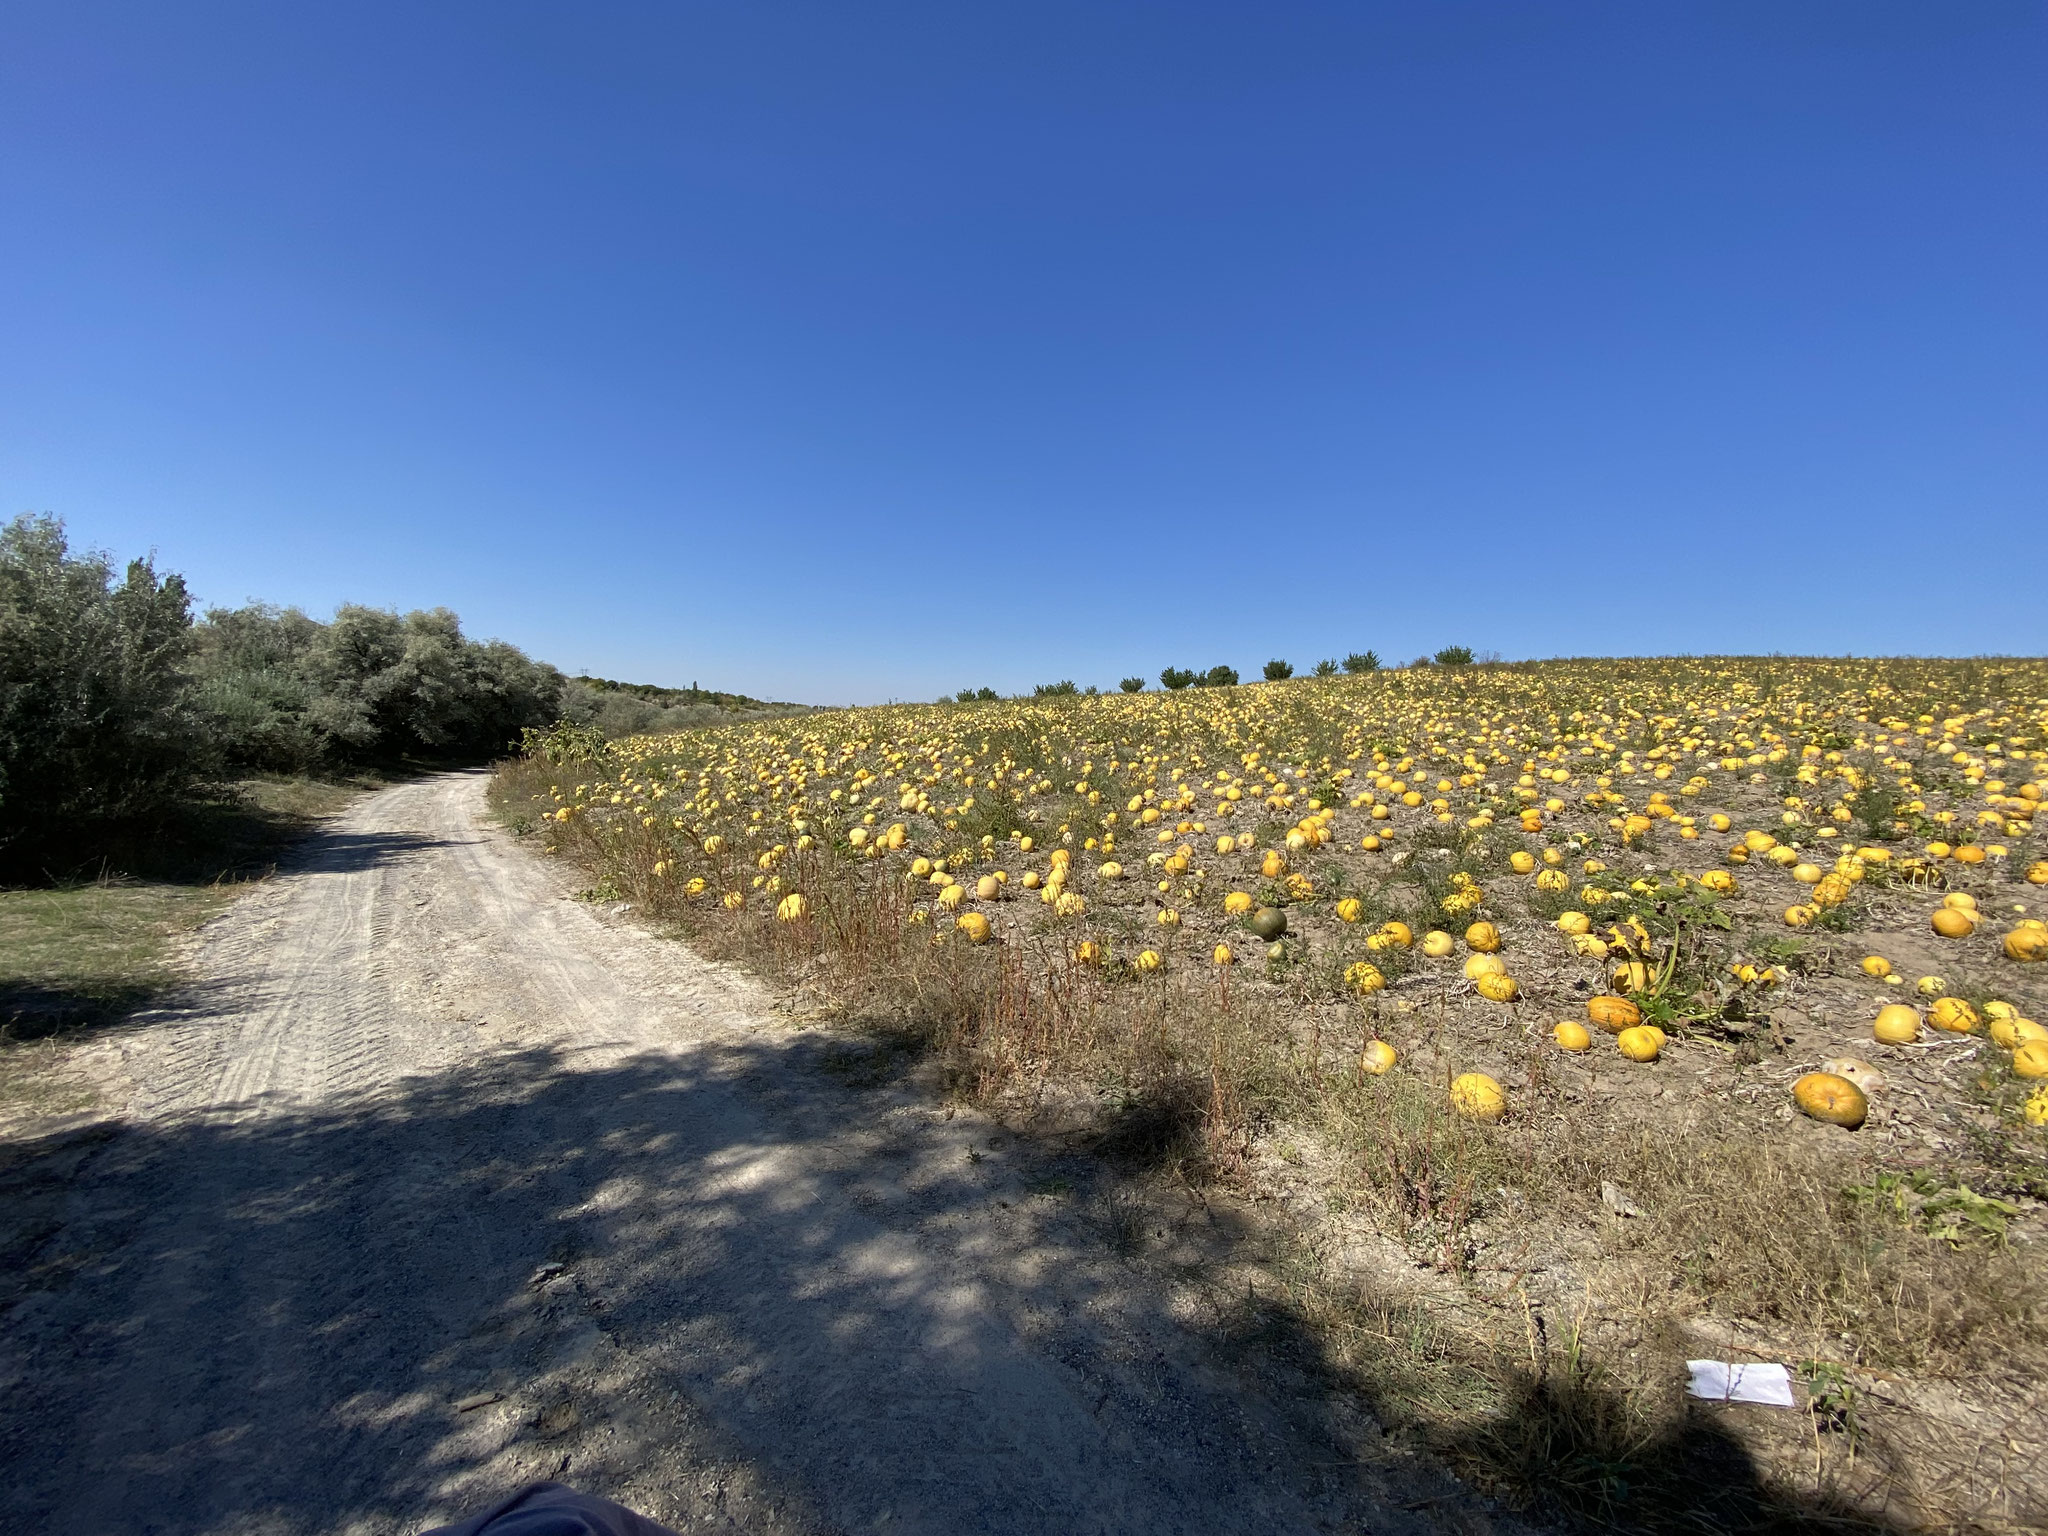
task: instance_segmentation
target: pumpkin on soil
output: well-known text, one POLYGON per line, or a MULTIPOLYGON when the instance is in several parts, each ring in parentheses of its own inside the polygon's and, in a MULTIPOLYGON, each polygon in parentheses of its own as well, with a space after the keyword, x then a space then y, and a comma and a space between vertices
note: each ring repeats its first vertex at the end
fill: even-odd
POLYGON ((1656 1061, 1666 1040, 1663 1030, 1653 1025, 1639 1024, 1621 1031, 1617 1037, 1617 1045, 1622 1055, 1633 1061, 1644 1063, 1656 1061))
POLYGON ((1928 1010, 1927 1022, 1944 1031, 1955 1033, 1971 1033, 1977 1029, 1981 1021, 1974 1007, 1963 998, 1945 996, 1938 999, 1928 1010))
POLYGON ((970 912, 961 916, 957 921, 957 928, 973 943, 979 944, 987 941, 991 934, 991 926, 988 917, 978 912, 970 912))
POLYGON ((1497 1122, 1504 1115, 1506 1108, 1505 1093, 1498 1081, 1488 1075, 1474 1072, 1460 1075, 1450 1084, 1449 1095, 1451 1104, 1455 1111, 1466 1118, 1486 1123, 1497 1122))
POLYGON ((1905 1004, 1890 1004, 1880 1010, 1872 1027, 1873 1038, 1881 1042, 1891 1044, 1909 1044, 1918 1041, 1921 1031, 1921 1020, 1916 1010, 1905 1004))
POLYGON ((1567 1051, 1581 1052, 1590 1048, 1590 1035, 1584 1025, 1568 1020, 1557 1023, 1552 1030, 1553 1038, 1559 1047, 1567 1051))
POLYGON ((1497 928, 1492 922, 1480 921, 1469 926, 1464 935, 1467 945, 1472 949, 1481 953, 1495 953, 1501 948, 1501 938, 1497 928))
POLYGON ((1952 907, 1941 907, 1932 914, 1931 925, 1935 933, 1946 938, 1963 938, 1973 934, 1975 925, 1965 910, 1952 907))
POLYGON ((1287 930, 1287 917, 1282 909, 1270 907, 1262 907, 1255 912, 1251 920, 1252 931, 1262 940, 1270 942, 1284 935, 1287 930))
POLYGON ((1804 1075, 1794 1083, 1792 1091, 1795 1103, 1801 1111, 1813 1118, 1852 1130, 1861 1127, 1868 1115, 1868 1098, 1854 1083, 1832 1073, 1815 1072, 1804 1075))
POLYGON ((2002 945, 2004 954, 2010 959, 2021 962, 2032 963, 2048 958, 2048 930, 2036 928, 2019 927, 2005 934, 2002 945))
POLYGON ((1610 994, 1601 994, 1588 1000, 1587 1010, 1590 1021, 1610 1034, 1617 1035, 1623 1030, 1641 1023, 1640 1007, 1628 999, 1610 994))
POLYGON ((1367 1043, 1362 1056, 1362 1065, 1365 1071, 1373 1075, 1383 1075, 1394 1066, 1398 1058, 1396 1050, 1385 1041, 1376 1039, 1367 1043))
POLYGON ((1518 992, 1517 984, 1512 977, 1502 972, 1481 975, 1476 980, 1476 988, 1482 997, 1498 1002, 1509 1002, 1514 1000, 1518 992))

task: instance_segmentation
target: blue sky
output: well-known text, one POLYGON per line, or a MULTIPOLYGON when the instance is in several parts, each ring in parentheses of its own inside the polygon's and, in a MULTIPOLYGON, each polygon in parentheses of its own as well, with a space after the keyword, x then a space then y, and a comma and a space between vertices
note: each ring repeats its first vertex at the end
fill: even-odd
POLYGON ((821 5, 12 4, 0 19, 0 511, 48 510, 117 555, 152 548, 208 602, 436 604, 569 669, 834 703, 1198 667, 1465 644, 1514 656, 1704 651, 2048 651, 2040 547, 2048 453, 2048 9, 2036 4, 821 5))

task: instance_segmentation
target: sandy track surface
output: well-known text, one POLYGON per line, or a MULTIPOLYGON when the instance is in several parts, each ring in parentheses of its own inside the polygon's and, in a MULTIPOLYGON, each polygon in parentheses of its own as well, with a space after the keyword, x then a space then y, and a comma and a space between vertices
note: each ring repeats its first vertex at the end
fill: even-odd
POLYGON ((1497 1529, 1500 1519, 1426 1467, 1358 1450, 1373 1436, 1226 1368, 1070 1203, 1033 1194, 1020 1149, 996 1127, 866 1071, 827 1036, 797 1028, 748 982, 568 896, 560 872, 484 827, 482 778, 451 774, 370 796, 207 931, 192 995, 94 1049, 114 1112, 35 1131, 0 1147, 7 1271, 0 1283, 0 1527, 88 1532, 414 1532, 542 1475, 614 1495, 687 1531, 1121 1532, 1497 1529))

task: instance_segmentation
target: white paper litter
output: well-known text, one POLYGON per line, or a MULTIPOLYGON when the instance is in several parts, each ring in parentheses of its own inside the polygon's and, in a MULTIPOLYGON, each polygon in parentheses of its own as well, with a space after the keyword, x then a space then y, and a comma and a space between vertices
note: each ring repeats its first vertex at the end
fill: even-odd
POLYGON ((1789 1372, 1784 1365, 1771 1363, 1735 1363, 1705 1360, 1687 1361, 1690 1377, 1688 1393, 1694 1397, 1715 1401, 1741 1402, 1790 1407, 1795 1405, 1789 1372))

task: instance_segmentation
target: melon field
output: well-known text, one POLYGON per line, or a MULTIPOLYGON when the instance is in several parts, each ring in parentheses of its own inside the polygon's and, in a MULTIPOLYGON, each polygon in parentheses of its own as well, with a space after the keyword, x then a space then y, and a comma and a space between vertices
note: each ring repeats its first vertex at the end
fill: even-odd
POLYGON ((1113 1170, 1129 1217, 1114 1238, 1217 1326, 1287 1337, 1316 1372, 1495 1492, 1602 1520, 1659 1482, 1713 1529, 1715 1446, 1737 1446, 1775 1491, 1803 1508, 1940 1529, 2015 1529, 2048 1520, 2042 1241, 2048 1234, 2048 838, 2035 828, 2048 784, 2048 662, 1631 659, 1429 668, 1169 692, 854 709, 606 743, 588 731, 539 733, 494 786, 500 816, 540 850, 583 867, 588 890, 772 980, 797 1026, 839 1031, 1039 1141, 1057 1200, 1066 1156, 1113 1170), (1784 1362, 1799 1385, 1799 1410, 1687 1404, 1685 1359, 1784 1362), (1185 1212, 1234 1212, 1227 1244, 1185 1212))

